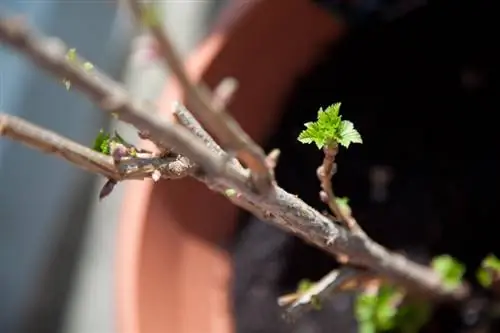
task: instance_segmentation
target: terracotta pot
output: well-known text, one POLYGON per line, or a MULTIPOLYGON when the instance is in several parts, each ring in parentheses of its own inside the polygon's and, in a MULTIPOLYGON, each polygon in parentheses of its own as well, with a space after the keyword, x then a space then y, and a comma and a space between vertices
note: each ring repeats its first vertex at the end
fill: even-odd
MULTIPOLYGON (((150 181, 129 183, 123 207, 118 238, 117 273, 117 315, 118 331, 125 333, 155 333, 164 332, 187 333, 225 333, 234 331, 229 290, 231 274, 231 261, 223 245, 230 240, 239 210, 221 196, 213 193, 191 178, 152 185, 150 181)), ((278 0, 232 1, 221 16, 213 31, 187 61, 188 71, 194 80, 203 80, 212 88, 225 76, 234 76, 240 81, 240 87, 230 106, 231 111, 242 126, 255 140, 262 143, 267 139, 280 115, 281 107, 297 76, 307 71, 319 58, 324 47, 341 34, 343 28, 331 15, 307 0, 289 0, 285 2, 278 0)), ((158 105, 163 113, 170 114, 172 100, 184 98, 172 81, 158 105)))

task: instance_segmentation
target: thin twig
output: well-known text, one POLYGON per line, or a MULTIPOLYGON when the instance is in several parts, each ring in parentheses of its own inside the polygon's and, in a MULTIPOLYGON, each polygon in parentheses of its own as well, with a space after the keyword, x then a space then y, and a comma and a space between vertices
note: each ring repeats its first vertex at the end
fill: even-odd
POLYGON ((385 278, 400 285, 409 291, 419 293, 438 301, 462 299, 468 295, 468 289, 465 284, 451 290, 444 285, 438 275, 429 268, 415 263, 400 255, 389 251, 366 236, 362 237, 334 224, 331 220, 314 209, 297 197, 273 184, 273 190, 264 195, 256 193, 253 186, 249 182, 249 173, 229 162, 228 158, 214 153, 195 135, 179 124, 172 124, 165 118, 154 112, 152 107, 131 99, 123 88, 111 79, 95 72, 89 73, 81 66, 67 60, 65 56, 66 49, 61 42, 54 43, 52 39, 34 35, 21 22, 0 19, 0 41, 17 50, 60 80, 64 78, 71 80, 72 86, 80 90, 108 113, 115 112, 122 120, 131 124, 140 130, 146 130, 155 141, 164 143, 199 166, 202 172, 194 175, 210 188, 233 199, 235 203, 257 215, 275 226, 293 234, 333 255, 344 254, 349 257, 350 263, 364 267, 385 278), (227 190, 232 192, 229 196, 227 190))
POLYGON ((221 110, 227 107, 233 97, 235 93, 238 88, 238 81, 234 78, 229 77, 224 79, 215 87, 212 98, 212 103, 213 107, 217 110, 221 110))
MULTIPOLYGON (((178 102, 174 102, 174 114, 181 125, 185 127, 204 142, 207 147, 214 153, 220 156, 227 157, 226 153, 215 141, 187 109, 186 107, 178 102)), ((271 214, 267 211, 263 211, 257 207, 250 201, 240 194, 232 190, 211 182, 207 179, 204 179, 203 175, 198 175, 194 174, 193 177, 205 182, 210 189, 217 192, 222 193, 234 204, 250 212, 254 215, 262 220, 268 220, 271 214)), ((232 163, 234 167, 244 172, 244 169, 236 159, 230 159, 228 163, 232 163)))
POLYGON ((322 305, 331 298, 334 294, 348 290, 355 290, 363 286, 368 281, 374 279, 373 274, 368 273, 366 270, 362 270, 346 266, 340 269, 333 270, 322 278, 321 280, 315 283, 306 291, 298 295, 298 297, 290 304, 280 304, 280 299, 278 302, 281 306, 287 305, 283 316, 289 321, 294 321, 306 312, 314 309, 316 302, 322 305))
MULTIPOLYGON (((174 114, 179 124, 180 124, 187 129, 197 137, 201 139, 206 146, 211 150, 218 155, 226 155, 226 153, 216 142, 210 135, 202 126, 186 107, 177 101, 173 103, 174 114)), ((231 160, 237 165, 242 169, 244 168, 241 165, 237 160, 231 160)))
POLYGON ((221 145, 227 150, 235 153, 237 157, 241 159, 251 171, 252 183, 260 193, 265 193, 272 189, 273 173, 267 167, 265 161, 266 156, 262 148, 257 145, 226 110, 223 103, 219 103, 219 108, 215 108, 212 104, 212 98, 208 88, 202 84, 197 86, 191 82, 180 58, 155 11, 152 4, 133 0, 128 0, 130 7, 136 18, 141 24, 145 24, 157 41, 159 50, 165 61, 165 65, 172 71, 186 95, 188 105, 196 117, 221 141, 221 145))
POLYGON ((119 165, 115 165, 112 157, 100 153, 49 130, 40 127, 18 117, 0 113, 0 135, 22 143, 37 150, 47 153, 57 155, 83 169, 90 172, 99 174, 115 181, 131 180, 132 179, 141 180, 147 178, 151 178, 153 171, 158 169, 162 170, 162 177, 165 179, 174 179, 183 177, 188 175, 188 168, 186 168, 186 162, 178 157, 170 157, 161 159, 157 157, 143 158, 134 158, 124 159, 119 165))
POLYGON ((335 158, 338 151, 338 144, 333 145, 325 146, 323 150, 324 152, 324 156, 322 164, 318 169, 317 174, 320 181, 323 192, 320 194, 320 198, 328 205, 335 217, 347 226, 347 228, 353 232, 361 235, 365 235, 363 231, 355 219, 349 214, 342 210, 338 203, 333 190, 331 182, 336 169, 335 158))

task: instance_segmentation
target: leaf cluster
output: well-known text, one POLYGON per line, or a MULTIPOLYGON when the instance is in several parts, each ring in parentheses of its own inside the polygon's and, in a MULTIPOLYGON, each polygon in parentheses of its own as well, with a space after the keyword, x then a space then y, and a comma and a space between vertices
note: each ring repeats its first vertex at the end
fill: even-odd
MULTIPOLYGON (((392 331, 396 331, 406 333, 417 333, 427 323, 432 313, 432 305, 430 302, 421 300, 406 300, 399 302, 403 294, 393 286, 386 285, 382 285, 376 293, 363 292, 358 295, 355 305, 355 313, 360 333, 371 333, 392 331)), ((440 277, 444 285, 448 288, 452 289, 458 287, 463 281, 463 277, 466 270, 465 266, 450 255, 445 254, 434 258, 430 264, 433 269, 440 277)), ((500 259, 491 254, 484 258, 480 267, 476 273, 477 280, 485 288, 490 287, 494 281, 500 280, 500 259)))
POLYGON ((355 305, 355 314, 358 321, 358 332, 363 333, 367 333, 386 332, 395 330, 406 333, 417 333, 429 319, 431 314, 431 307, 430 303, 418 300, 403 300, 404 294, 392 285, 383 285, 374 293, 362 293, 357 297, 355 305))
POLYGON ((323 147, 332 145, 339 144, 347 148, 353 143, 361 143, 363 142, 360 134, 354 127, 353 123, 347 120, 342 120, 342 117, 339 113, 341 104, 340 102, 331 105, 324 110, 320 108, 315 122, 309 122, 305 124, 306 129, 299 134, 298 140, 302 143, 306 144, 315 143, 319 150, 323 148, 323 147))

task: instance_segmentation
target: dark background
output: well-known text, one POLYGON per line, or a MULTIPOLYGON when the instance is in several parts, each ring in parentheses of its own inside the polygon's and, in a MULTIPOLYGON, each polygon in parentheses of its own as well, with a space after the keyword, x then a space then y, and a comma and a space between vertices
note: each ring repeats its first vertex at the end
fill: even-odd
MULTIPOLYGON (((497 140, 497 100, 499 89, 498 13, 494 10, 493 1, 442 1, 430 3, 390 22, 382 19, 380 13, 356 25, 339 45, 332 46, 324 60, 305 77, 300 79, 286 107, 286 115, 269 148, 280 148, 282 152, 277 171, 278 182, 285 188, 319 209, 325 209, 318 199, 319 186, 315 171, 321 160, 321 153, 312 146, 300 145, 296 139, 305 122, 315 120, 317 109, 338 101, 342 102, 341 113, 358 128, 364 139, 364 145, 354 145, 347 151, 342 149, 338 158, 339 170, 333 181, 338 196, 348 196, 355 216, 370 236, 387 247, 404 251, 417 260, 428 260, 437 254, 448 253, 468 265, 467 278, 474 278, 474 270, 485 255, 499 250, 497 226, 498 155, 497 140), (370 168, 378 165, 391 168, 394 177, 388 188, 388 199, 381 203, 370 200, 370 168)), ((330 257, 294 238, 259 221, 245 218, 233 247, 236 265, 235 300, 238 332, 356 332, 349 310, 352 299, 346 295, 339 295, 319 313, 310 313, 293 326, 284 325, 275 301, 279 295, 294 290, 302 278, 319 279, 337 264, 330 257)), ((449 315, 439 319, 448 326, 441 326, 440 332, 459 332, 464 323, 449 315)))

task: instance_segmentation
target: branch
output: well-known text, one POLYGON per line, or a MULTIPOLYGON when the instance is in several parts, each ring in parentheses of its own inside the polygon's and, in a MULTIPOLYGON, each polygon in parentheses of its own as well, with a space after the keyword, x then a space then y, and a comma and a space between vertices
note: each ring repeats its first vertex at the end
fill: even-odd
POLYGON ((141 131, 148 132, 158 145, 175 148, 178 152, 194 161, 200 161, 200 165, 206 173, 217 178, 222 177, 227 179, 239 187, 246 187, 249 181, 249 175, 237 172, 232 168, 226 168, 225 159, 214 156, 209 149, 188 130, 177 124, 170 123, 167 119, 156 114, 153 104, 133 99, 122 86, 95 70, 88 72, 81 66, 82 60, 72 61, 66 58, 67 48, 59 39, 37 36, 24 25, 22 21, 14 19, 1 19, 0 24, 0 39, 27 56, 36 64, 58 78, 70 81, 72 86, 83 92, 96 104, 108 113, 117 115, 119 119, 133 125, 141 131))
MULTIPOLYGON (((195 86, 190 80, 179 57, 168 35, 164 30, 153 5, 135 0, 128 0, 130 7, 138 22, 147 26, 157 41, 159 50, 165 61, 165 65, 169 67, 179 82, 187 97, 187 103, 196 117, 211 131, 219 138, 224 148, 236 154, 250 169, 253 184, 259 192, 265 193, 271 189, 274 178, 274 174, 267 166, 265 162, 266 157, 264 152, 239 125, 229 113, 225 110, 224 103, 212 103, 214 99, 205 85, 195 86)), ((234 82, 227 81, 225 89, 232 90, 234 82)))
POLYGON ((331 184, 332 178, 336 170, 335 158, 338 151, 338 145, 333 145, 323 147, 324 156, 322 164, 317 170, 317 174, 323 191, 320 193, 320 197, 323 202, 327 204, 334 215, 339 220, 350 230, 361 235, 365 235, 363 231, 351 214, 347 214, 339 205, 331 184))
POLYGON ((0 113, 0 135, 22 143, 30 147, 43 152, 56 155, 74 164, 82 169, 90 172, 99 174, 115 181, 131 180, 132 179, 141 180, 146 178, 150 178, 154 170, 162 170, 162 177, 166 179, 174 179, 186 176, 189 172, 186 161, 178 157, 157 158, 157 157, 124 159, 117 166, 114 162, 112 157, 107 155, 102 154, 51 131, 44 129, 18 117, 0 113))
POLYGON ((227 196, 234 203, 276 226, 299 237, 332 255, 347 255, 351 264, 365 267, 375 274, 382 276, 412 292, 420 293, 437 300, 459 300, 467 296, 468 289, 464 284, 451 290, 444 285, 437 274, 427 267, 415 263, 402 256, 389 251, 366 236, 361 236, 335 224, 326 217, 295 196, 274 184, 271 191, 264 194, 257 194, 253 185, 249 181, 249 173, 234 163, 227 156, 215 154, 201 139, 179 124, 173 124, 153 111, 152 105, 133 100, 121 86, 97 71, 88 72, 79 64, 65 58, 66 48, 61 42, 35 35, 19 21, 0 19, 0 41, 15 49, 60 80, 64 78, 70 80, 72 85, 83 92, 95 103, 109 113, 116 113, 122 120, 131 124, 140 130, 147 131, 155 141, 173 148, 175 152, 188 158, 199 166, 199 170, 193 175, 212 189, 227 196))
MULTIPOLYGON (((179 123, 186 128, 203 141, 208 148, 214 153, 220 156, 228 157, 226 153, 215 141, 187 109, 181 104, 175 101, 174 106, 174 113, 179 123)), ((253 203, 242 196, 218 184, 215 184, 208 179, 205 179, 201 176, 197 179, 204 182, 212 190, 216 192, 223 193, 234 204, 250 212, 255 216, 264 221, 268 219, 270 213, 267 211, 263 211, 253 203)), ((229 159, 228 163, 232 163, 234 167, 244 172, 244 169, 236 159, 229 159)))

